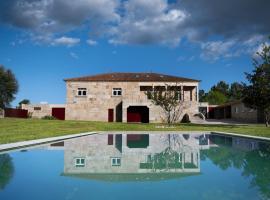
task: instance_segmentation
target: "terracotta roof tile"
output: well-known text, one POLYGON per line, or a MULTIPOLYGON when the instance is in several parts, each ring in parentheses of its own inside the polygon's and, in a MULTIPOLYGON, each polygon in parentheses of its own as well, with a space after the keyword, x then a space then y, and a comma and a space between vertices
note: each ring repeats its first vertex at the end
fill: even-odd
POLYGON ((64 81, 68 81, 89 82, 97 82, 95 81, 101 82, 99 81, 106 82, 199 82, 199 80, 192 79, 175 76, 168 75, 155 73, 107 73, 105 74, 100 74, 88 76, 73 78, 64 79, 64 81))

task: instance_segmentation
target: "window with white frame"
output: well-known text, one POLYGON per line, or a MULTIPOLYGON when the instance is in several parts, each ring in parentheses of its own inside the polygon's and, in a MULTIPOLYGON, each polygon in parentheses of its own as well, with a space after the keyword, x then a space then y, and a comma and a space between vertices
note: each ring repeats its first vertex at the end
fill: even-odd
POLYGON ((80 158, 82 157, 78 158, 75 158, 75 166, 78 167, 84 167, 85 165, 85 158, 80 158))
POLYGON ((113 96, 122 96, 122 88, 113 88, 112 93, 113 96))
POLYGON ((120 166, 121 164, 121 158, 117 157, 112 157, 111 160, 111 165, 114 166, 120 166))
POLYGON ((87 94, 87 89, 85 88, 78 88, 77 91, 77 95, 80 96, 86 96, 87 94))

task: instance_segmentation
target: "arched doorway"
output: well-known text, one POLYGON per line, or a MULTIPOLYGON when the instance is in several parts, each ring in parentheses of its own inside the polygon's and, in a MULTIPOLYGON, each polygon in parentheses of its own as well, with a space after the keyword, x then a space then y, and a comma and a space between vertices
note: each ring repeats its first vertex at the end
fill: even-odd
POLYGON ((129 106, 127 109, 127 122, 131 122, 135 123, 133 122, 140 123, 149 123, 149 108, 146 106, 129 106))

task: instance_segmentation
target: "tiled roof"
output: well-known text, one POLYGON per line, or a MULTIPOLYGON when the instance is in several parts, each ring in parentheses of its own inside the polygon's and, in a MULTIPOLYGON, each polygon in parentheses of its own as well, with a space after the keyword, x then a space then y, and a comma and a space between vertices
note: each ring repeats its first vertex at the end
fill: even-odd
POLYGON ((100 74, 88 76, 73 78, 64 79, 64 81, 71 81, 86 82, 90 81, 91 82, 101 81, 112 82, 199 82, 199 80, 192 79, 175 76, 161 74, 155 73, 108 73, 104 74, 100 74))

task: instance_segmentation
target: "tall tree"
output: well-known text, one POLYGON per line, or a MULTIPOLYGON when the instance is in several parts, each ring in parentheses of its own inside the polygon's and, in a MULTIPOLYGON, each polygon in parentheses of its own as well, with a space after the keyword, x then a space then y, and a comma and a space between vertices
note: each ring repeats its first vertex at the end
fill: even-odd
POLYGON ((243 85, 237 82, 235 82, 231 84, 229 94, 230 92, 229 96, 230 100, 240 100, 242 98, 243 94, 243 85))
POLYGON ((225 95, 226 97, 229 93, 229 84, 228 84, 224 81, 219 81, 216 85, 211 88, 212 91, 218 91, 225 95))
POLYGON ((221 92, 217 90, 212 90, 208 93, 207 98, 207 100, 210 104, 219 105, 227 102, 228 98, 227 96, 226 96, 221 92))
POLYGON ((5 67, 1 65, 0 66, 0 108, 4 108, 9 105, 11 101, 15 99, 15 94, 17 93, 18 89, 18 83, 14 75, 11 70, 3 68, 5 67))
POLYGON ((199 100, 200 102, 204 102, 207 101, 207 93, 204 93, 206 92, 202 89, 200 90, 199 91, 199 100))
POLYGON ((255 69, 250 73, 246 73, 246 77, 249 82, 249 85, 244 85, 244 88, 243 93, 244 97, 243 101, 247 107, 258 109, 256 110, 265 112, 264 113, 266 126, 269 127, 270 115, 270 46, 265 44, 264 44, 261 52, 257 52, 258 59, 254 59, 254 65, 255 69))

